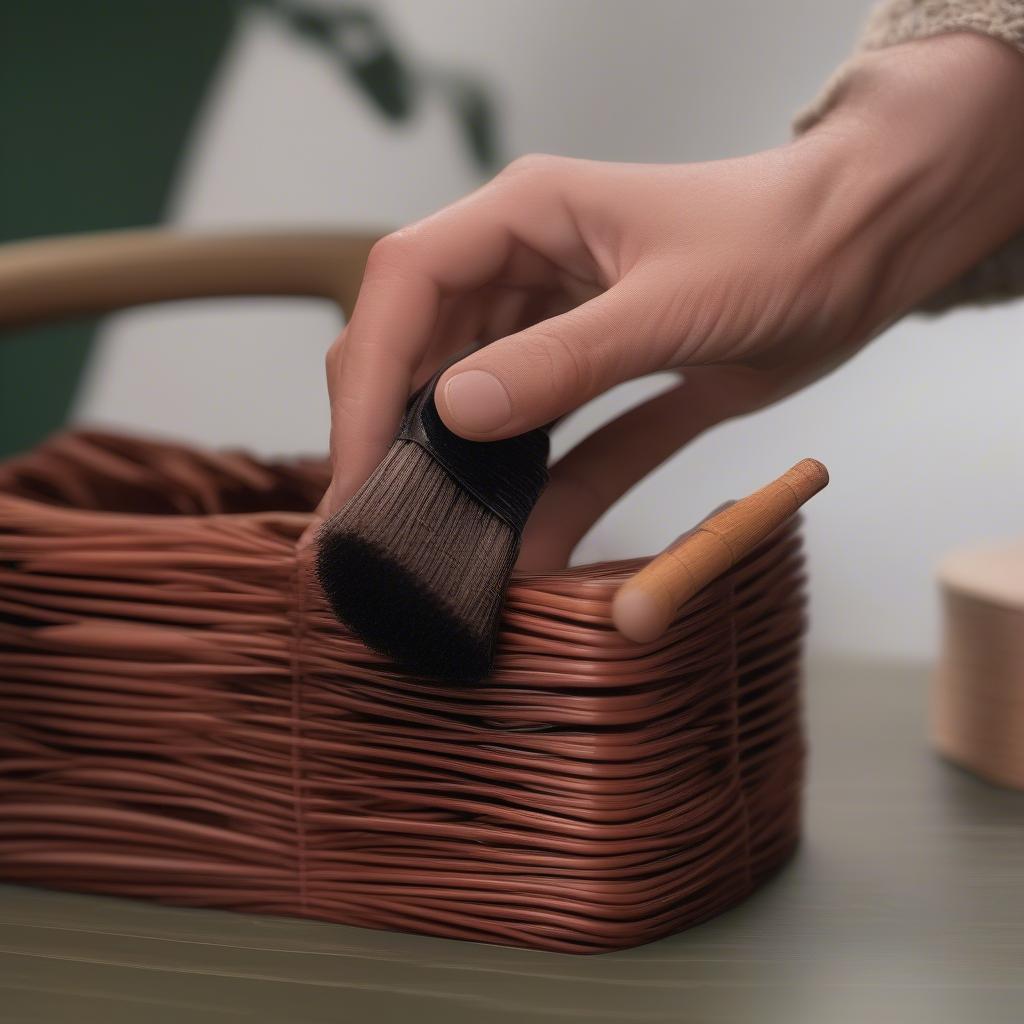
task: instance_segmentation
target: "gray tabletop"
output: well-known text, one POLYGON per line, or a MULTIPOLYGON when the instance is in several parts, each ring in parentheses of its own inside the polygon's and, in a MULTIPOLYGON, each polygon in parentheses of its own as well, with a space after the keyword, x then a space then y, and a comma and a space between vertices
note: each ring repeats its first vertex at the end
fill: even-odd
POLYGON ((818 663, 808 675, 812 753, 806 840, 794 863, 748 903, 690 932, 637 950, 587 958, 538 953, 290 920, 155 907, 138 903, 0 887, 0 1021, 14 1022, 257 1022, 354 1024, 571 1021, 830 1024, 875 1022, 983 1024, 1024 1021, 1024 795, 995 788, 935 759, 924 736, 927 672, 921 667, 859 663, 818 663))

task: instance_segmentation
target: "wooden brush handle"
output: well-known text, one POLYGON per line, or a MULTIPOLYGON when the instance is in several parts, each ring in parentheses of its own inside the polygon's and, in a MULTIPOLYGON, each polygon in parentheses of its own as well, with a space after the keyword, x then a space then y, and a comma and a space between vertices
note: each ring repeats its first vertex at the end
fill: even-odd
POLYGON ((828 483, 828 472, 823 464, 813 459, 804 459, 770 484, 714 514, 658 556, 620 587, 613 601, 613 620, 618 630, 629 639, 642 643, 657 639, 669 626, 680 608, 703 588, 746 556, 828 483))
POLYGON ((317 296, 335 301, 347 315, 351 313, 368 253, 378 235, 315 231, 224 234, 190 234, 157 229, 41 239, 0 245, 0 328, 114 310, 147 303, 213 296, 256 295, 317 296))

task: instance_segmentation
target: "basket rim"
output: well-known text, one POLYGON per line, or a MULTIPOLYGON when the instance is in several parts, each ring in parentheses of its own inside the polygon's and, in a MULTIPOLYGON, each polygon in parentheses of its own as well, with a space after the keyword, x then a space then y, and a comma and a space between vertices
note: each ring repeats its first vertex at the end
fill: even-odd
MULTIPOLYGON (((144 532, 148 526, 155 532, 171 527, 220 522, 241 525, 279 524, 295 532, 295 541, 315 518, 314 512, 267 509, 252 511, 222 511, 202 513, 143 512, 114 508, 89 508, 10 493, 5 488, 5 479, 45 451, 51 443, 69 439, 111 441, 124 444, 146 446, 196 459, 237 458, 248 460, 261 469, 272 472, 286 466, 296 468, 324 464, 326 456, 305 455, 268 457, 235 447, 215 448, 129 429, 81 426, 72 426, 51 435, 32 448, 0 461, 0 505, 10 503, 38 509, 97 524, 129 521, 144 532)), ((564 585, 592 590, 596 596, 623 582, 654 559, 660 552, 571 565, 542 572, 513 570, 509 587, 544 590, 564 585)), ((802 519, 798 512, 771 543, 799 528, 802 519)), ((673 539, 672 544, 693 531, 700 524, 700 520, 673 539)), ((281 542, 295 548, 285 536, 281 542)))

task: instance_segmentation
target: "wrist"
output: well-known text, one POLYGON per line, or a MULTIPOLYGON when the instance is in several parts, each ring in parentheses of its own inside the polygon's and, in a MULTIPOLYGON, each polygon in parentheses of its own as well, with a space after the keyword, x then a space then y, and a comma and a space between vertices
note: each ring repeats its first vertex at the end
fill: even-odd
POLYGON ((860 56, 846 77, 827 116, 795 145, 816 151, 830 188, 830 229, 858 255, 874 265, 891 314, 898 315, 950 281, 1024 227, 1024 56, 999 41, 968 32, 930 38, 860 56))

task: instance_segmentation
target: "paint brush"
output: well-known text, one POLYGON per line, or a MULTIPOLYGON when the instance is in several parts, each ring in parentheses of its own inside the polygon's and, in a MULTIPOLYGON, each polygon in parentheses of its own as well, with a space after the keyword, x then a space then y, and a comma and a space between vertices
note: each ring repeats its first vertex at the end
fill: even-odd
POLYGON ((440 373, 410 399, 399 433, 383 461, 362 487, 321 529, 318 537, 317 576, 336 615, 370 647, 416 673, 450 681, 469 682, 485 678, 491 668, 505 590, 519 551, 522 529, 547 480, 548 435, 543 429, 495 442, 472 442, 450 432, 437 413, 433 395, 440 373))

